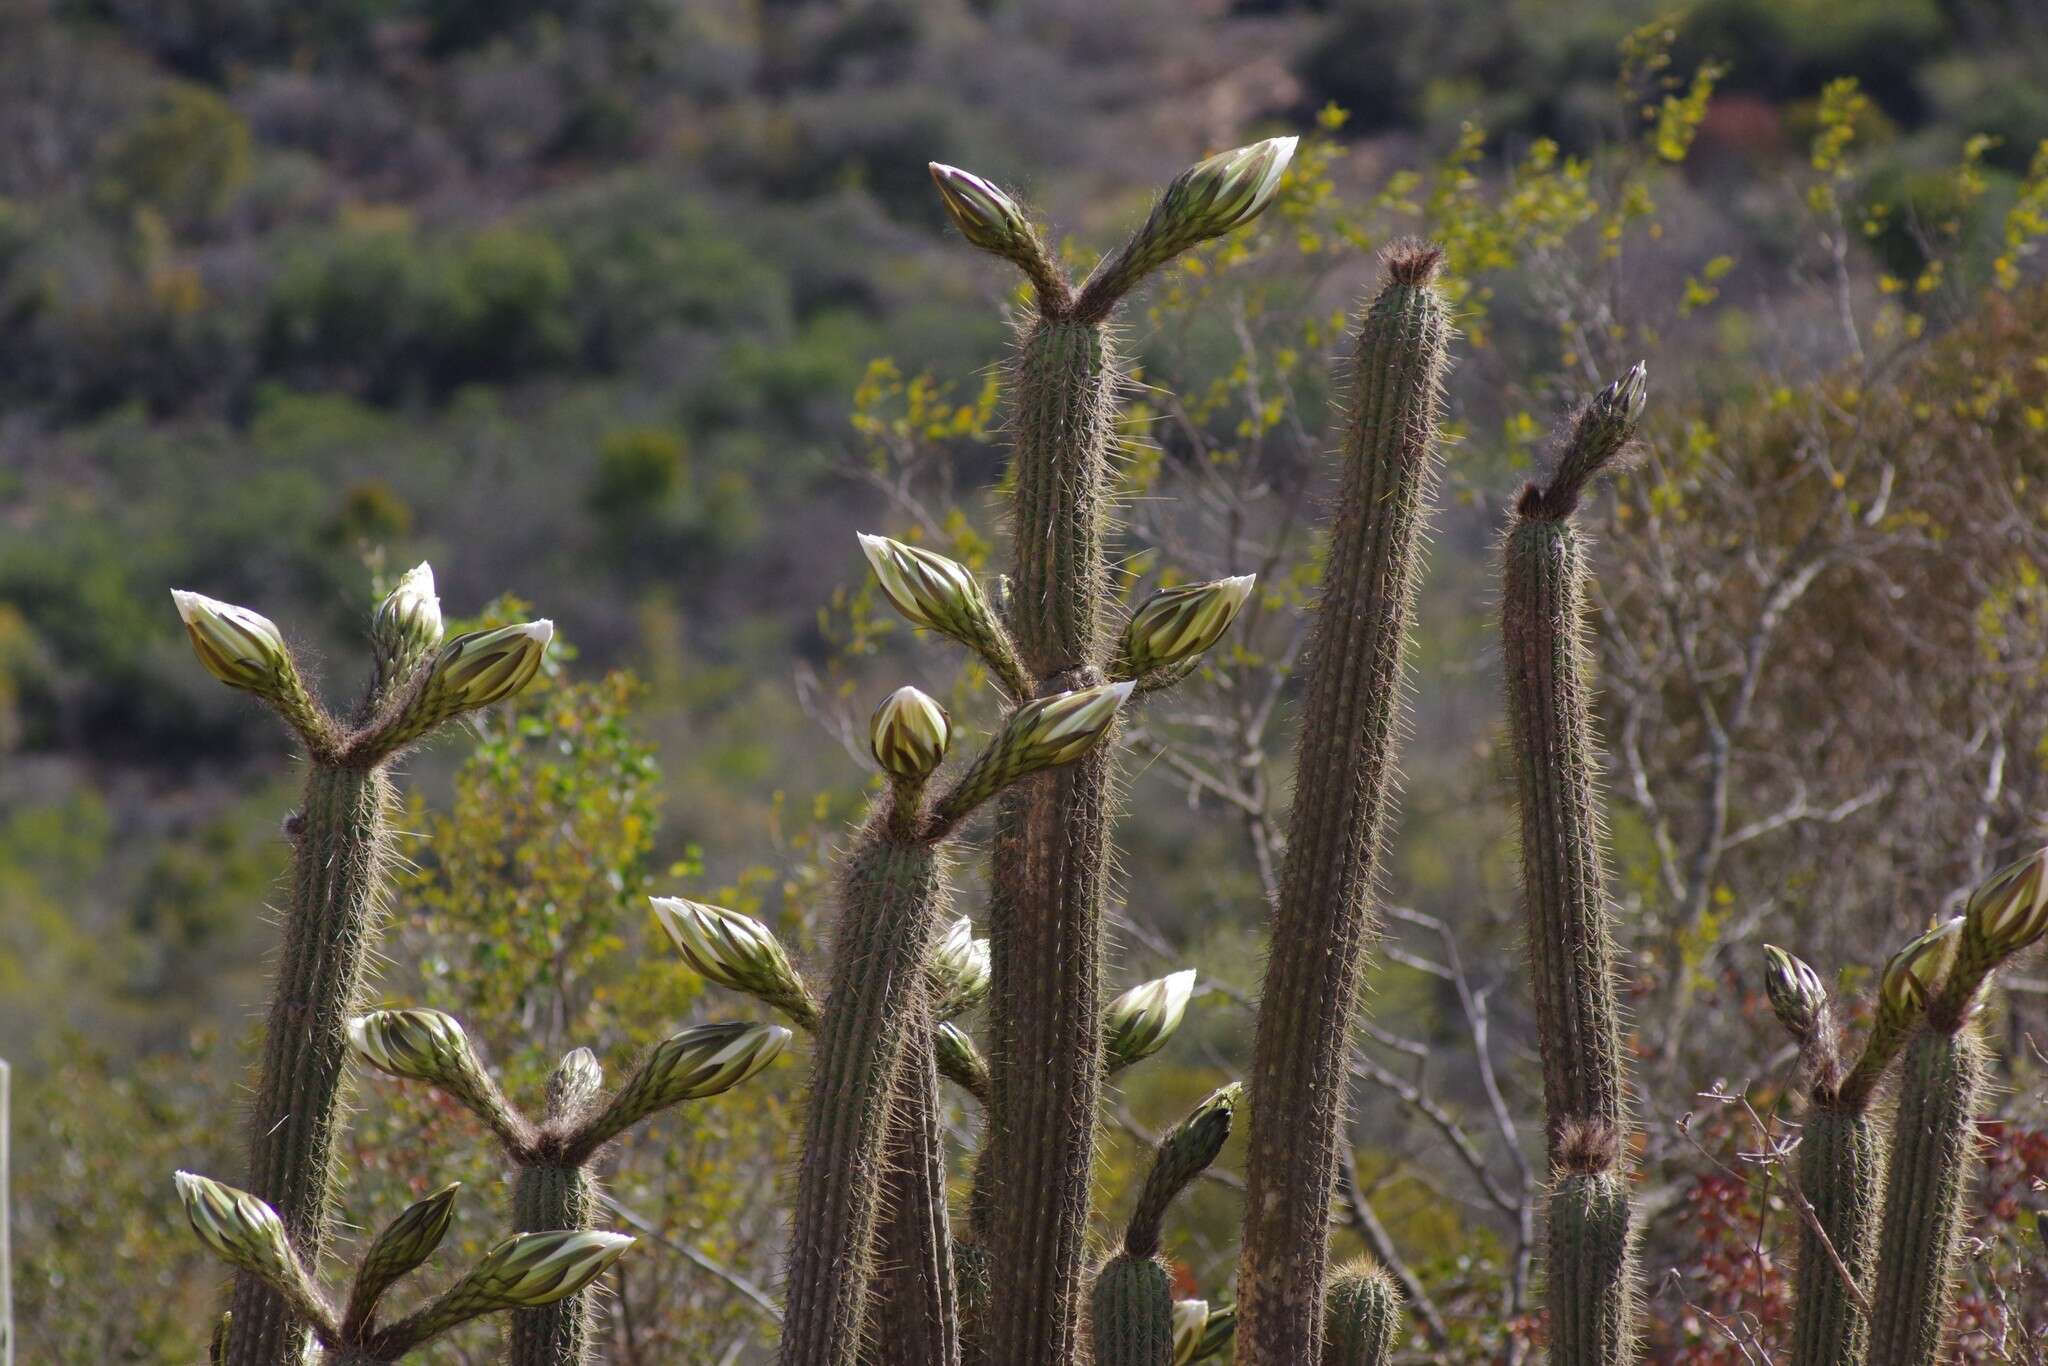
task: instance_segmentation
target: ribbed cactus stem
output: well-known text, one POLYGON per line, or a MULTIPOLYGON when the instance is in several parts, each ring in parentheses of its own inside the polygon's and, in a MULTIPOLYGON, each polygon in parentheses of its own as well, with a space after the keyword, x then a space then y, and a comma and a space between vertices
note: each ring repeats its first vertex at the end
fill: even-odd
POLYGON ((872 1304, 870 1340, 879 1345, 875 1360, 883 1366, 957 1366, 961 1359, 960 1324, 947 1196, 947 1166, 940 1120, 938 1074, 933 1053, 929 1011, 919 1010, 912 1020, 899 1073, 886 1147, 887 1179, 877 1247, 879 1279, 872 1304))
MULTIPOLYGON (((328 1242, 334 1194, 347 1021, 356 1010, 380 916, 390 839, 386 818, 392 790, 380 766, 357 767, 315 762, 308 773, 302 810, 295 821, 290 889, 256 1095, 249 1119, 250 1170, 246 1188, 276 1209, 305 1265, 317 1268, 328 1242)), ((309 1335, 280 1297, 259 1278, 245 1272, 236 1277, 223 1359, 227 1366, 298 1366, 309 1335)))
MULTIPOLYGON (((992 852, 990 1050, 992 1081, 982 1179, 973 1234, 989 1251, 990 1294, 980 1307, 977 1353, 990 1362, 1067 1362, 1078 1354, 1100 1073, 1100 925, 1110 766, 1106 742, 1075 763, 1016 784, 1000 797, 992 852)), ((1104 547, 1116 365, 1101 325, 1040 317, 1023 339, 1015 375, 1014 566, 1009 622, 1025 664, 1043 693, 1099 683, 1105 647, 1101 620, 1107 577, 1104 547)))
POLYGON ((899 834, 886 796, 861 834, 842 872, 832 981, 817 1030, 786 1277, 786 1307, 780 1359, 784 1366, 854 1366, 861 1348, 864 1312, 875 1271, 874 1244, 885 1174, 885 1148, 894 1089, 914 1013, 924 1007, 924 967, 943 904, 943 880, 937 848, 899 834))
MULTIPOLYGON (((595 1291, 587 1289, 548 1305, 511 1313, 508 1362, 512 1366, 581 1366, 592 1359, 594 1344, 595 1291)), ((522 1165, 514 1177, 512 1207, 514 1230, 521 1233, 595 1228, 597 1181, 587 1166, 540 1164, 522 1165)))
POLYGON ((1400 1334, 1402 1315, 1401 1298, 1391 1276, 1379 1266, 1363 1266, 1343 1269, 1331 1278, 1326 1303, 1326 1334, 1320 1358, 1321 1366, 1388 1366, 1400 1334))
POLYGON ((1868 1343, 1869 1321, 1855 1290, 1868 1297, 1876 1256, 1883 1173, 1883 1130, 1864 1105, 1845 1105, 1833 1096, 1818 1095, 1803 1124, 1798 1155, 1796 1182, 1827 1242, 1824 1246, 1811 1223, 1801 1218, 1796 1266, 1795 1313, 1790 1366, 1861 1366, 1868 1343), (1843 1279, 1846 1270, 1856 1289, 1843 1279))
POLYGON ((1363 316, 1350 369, 1350 413, 1343 446, 1342 485, 1305 677, 1294 800, 1258 1020, 1252 1071, 1247 1203, 1238 1280, 1237 1360, 1264 1366, 1295 1366, 1316 1358, 1326 1277, 1328 1213, 1335 1184, 1351 1031, 1362 968, 1377 929, 1372 900, 1383 831, 1390 810, 1403 662, 1422 554, 1422 522, 1437 470, 1437 418, 1450 329, 1445 301, 1434 282, 1440 255, 1433 249, 1409 247, 1387 257, 1387 280, 1363 316))
POLYGON ((1550 1359, 1556 1366, 1603 1366, 1632 1359, 1636 1351, 1637 1275, 1628 1180, 1619 1168, 1619 1134, 1595 1123, 1567 1130, 1560 1144, 1547 1209, 1547 1259, 1550 1359))
POLYGON ((1931 1366, 1942 1359, 1953 1299, 1958 1253, 1967 1217, 1966 1202, 1977 1159, 1975 1121, 1985 1080, 1986 1055, 1974 1024, 1949 1022, 1945 1029, 1930 1016, 1929 1024, 1905 1049, 1897 1122, 1887 1165, 1881 1237, 1870 1336, 1869 1366, 1931 1366))
POLYGON ((1091 1319, 1095 1366, 1171 1366, 1173 1355, 1172 1315, 1173 1311, 1172 1279, 1165 1265, 1156 1257, 1124 1253, 1112 1258, 1098 1273, 1091 1292, 1091 1319))

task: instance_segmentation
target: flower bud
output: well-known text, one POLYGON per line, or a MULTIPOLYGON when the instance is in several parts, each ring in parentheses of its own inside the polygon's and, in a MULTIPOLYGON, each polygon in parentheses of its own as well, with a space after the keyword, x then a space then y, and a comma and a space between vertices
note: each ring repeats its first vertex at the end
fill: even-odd
POLYGON ((1107 733, 1121 704, 1129 697, 1136 684, 1128 680, 1049 695, 1017 706, 998 735, 939 806, 942 819, 957 819, 1012 783, 1037 772, 1068 763, 1086 753, 1107 733))
POLYGON ((1148 273, 1200 243, 1222 235, 1253 219, 1269 204, 1298 143, 1294 136, 1271 139, 1216 155, 1184 171, 1169 186, 1135 236, 1087 282, 1077 309, 1083 317, 1103 316, 1114 303, 1148 273))
POLYGON ((378 1010, 349 1020, 347 1027, 348 1042, 356 1053, 373 1065, 394 1076, 425 1081, 457 1090, 470 1076, 481 1070, 460 1023, 447 1013, 430 1009, 378 1010))
POLYGON ((1646 362, 1639 360, 1624 376, 1610 383, 1593 399, 1592 410, 1604 420, 1633 427, 1639 420, 1646 406, 1647 394, 1647 375, 1646 362))
POLYGON ((270 620, 248 609, 184 590, 173 590, 174 602, 199 660, 223 684, 267 696, 275 694, 282 680, 296 674, 278 628, 270 620))
POLYGON ((952 222, 970 244, 1012 260, 1035 250, 1037 238, 1026 218, 1011 198, 983 177, 933 161, 928 168, 952 222))
POLYGON ((1910 1017, 1925 1009, 1954 960, 1964 917, 1954 917, 1916 937, 1894 954, 1884 969, 1879 990, 1881 1008, 1895 1017, 1910 1017))
POLYGON ((1123 637, 1123 668, 1134 678, 1195 659, 1209 649, 1231 624, 1252 592, 1256 576, 1246 575, 1165 589, 1152 596, 1131 618, 1123 637))
POLYGON ((355 1327, 366 1325, 380 1296, 396 1281, 425 1262, 440 1245, 451 1224, 454 1198, 461 1183, 452 1183, 424 1199, 410 1205, 376 1235, 360 1261, 349 1300, 346 1322, 355 1327))
POLYGON ((372 640, 380 655, 401 669, 441 643, 445 630, 431 566, 424 562, 407 571, 377 608, 372 624, 372 640))
POLYGON ((902 616, 911 623, 951 637, 986 655, 1006 654, 1011 650, 981 584, 967 567, 943 555, 881 536, 862 533, 857 538, 883 593, 902 616))
POLYGON ((581 1113, 599 1094, 603 1086, 603 1071, 594 1053, 588 1047, 578 1047, 565 1054, 549 1077, 546 1088, 546 1114, 550 1119, 567 1118, 581 1113))
POLYGON ((934 952, 930 968, 933 985, 933 1013, 936 1020, 949 1020, 974 1008, 986 998, 991 985, 991 960, 988 940, 974 939, 972 921, 962 916, 952 924, 934 952))
POLYGON ((1209 1317, 1209 1305, 1204 1299, 1175 1300, 1171 1313, 1172 1341, 1172 1363, 1176 1366, 1193 1361, 1209 1317))
POLYGON ((774 934, 758 920, 724 908, 678 898, 650 897, 657 919, 687 963, 707 980, 752 995, 803 1020, 812 1010, 806 988, 774 934))
POLYGON ((577 1139, 579 1150, 591 1150, 642 1119, 685 1100, 706 1098, 723 1092, 758 1074, 779 1056, 792 1036, 787 1027, 726 1021, 694 1027, 661 1042, 577 1139))
POLYGON ((1196 973, 1193 969, 1176 972, 1130 989, 1110 1003, 1104 1015, 1105 1049, 1108 1069, 1115 1072, 1157 1052, 1180 1026, 1195 985, 1196 973))
POLYGON ((469 1273, 424 1309, 378 1335, 380 1343, 401 1353, 448 1329, 495 1310, 541 1307, 569 1297, 590 1285, 636 1241, 629 1236, 603 1231, 566 1230, 519 1233, 495 1245, 469 1273))
POLYGON ((1199 1361, 1224 1354, 1231 1346, 1234 1340, 1237 1310, 1233 1304, 1210 1309, 1199 1340, 1190 1360, 1199 1361))
POLYGON ((934 1053, 939 1070, 962 1085, 973 1095, 985 1099, 989 1095, 990 1076, 987 1062, 980 1054, 971 1037, 951 1022, 939 1022, 934 1029, 934 1053))
POLYGON ((1178 1195, 1217 1159, 1230 1135, 1234 1111, 1243 1091, 1239 1084, 1231 1084, 1214 1091, 1169 1131, 1160 1142, 1126 1228, 1125 1249, 1132 1256, 1149 1257, 1158 1253, 1166 1212, 1178 1195))
POLYGON ((445 643, 427 667, 427 675, 378 734, 379 747, 387 752, 416 740, 453 717, 509 698, 524 688, 539 671, 553 634, 552 622, 542 620, 465 634, 445 643))
POLYGON ((1763 947, 1766 958, 1765 988, 1774 1012, 1787 1031, 1802 1042, 1811 1037, 1824 1019, 1828 1004, 1827 992, 1819 976, 1808 964, 1782 949, 1767 944, 1763 947))
POLYGON ((2043 848, 1999 870, 1973 893, 1964 911, 1969 939, 1992 961, 2000 961, 2032 944, 2048 930, 2048 848, 2043 848))
POLYGON ((943 761, 951 740, 950 718, 941 706, 921 690, 906 685, 888 696, 871 720, 871 749, 878 763, 893 777, 914 783, 922 782, 943 761))
POLYGON ((232 1266, 253 1273, 278 1286, 287 1286, 304 1279, 281 1219, 269 1204, 249 1193, 192 1173, 179 1171, 174 1174, 175 1185, 193 1229, 207 1246, 232 1266))

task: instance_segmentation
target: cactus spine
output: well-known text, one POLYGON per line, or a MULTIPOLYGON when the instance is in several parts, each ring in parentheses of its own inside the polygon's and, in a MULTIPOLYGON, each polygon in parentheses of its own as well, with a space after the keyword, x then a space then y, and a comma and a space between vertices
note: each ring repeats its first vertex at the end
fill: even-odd
POLYGON ((1400 1296, 1390 1275, 1377 1266, 1363 1265, 1338 1270, 1332 1277, 1327 1298, 1326 1335, 1320 1358, 1321 1366, 1387 1366, 1400 1333, 1401 1317, 1400 1296))
POLYGON ((1603 879, 1594 775, 1597 761, 1588 700, 1589 663, 1583 649, 1586 552, 1572 517, 1584 488, 1627 445, 1644 400, 1644 372, 1640 364, 1594 399, 1578 417, 1547 487, 1530 484, 1520 497, 1505 540, 1502 623, 1509 724, 1516 764, 1526 928, 1532 966, 1552 1175, 1548 1279, 1554 1360, 1561 1366, 1609 1366, 1632 1356, 1637 1298, 1626 1177, 1619 1167, 1627 1139, 1615 952, 1603 879))
POLYGON ((1097 1275, 1090 1296, 1095 1366, 1169 1366, 1173 1358, 1173 1303, 1171 1277, 1165 1265, 1155 1256, 1123 1252, 1110 1259, 1097 1275))
POLYGON ((1261 1000, 1253 1065, 1247 1204, 1238 1281, 1238 1361, 1280 1366, 1314 1360, 1321 1332, 1329 1205, 1334 1188, 1354 1005, 1366 953, 1376 929, 1371 900, 1391 791, 1403 660, 1421 556, 1421 526, 1438 465, 1436 426, 1450 330, 1445 302, 1434 282, 1440 256, 1434 249, 1404 246, 1387 257, 1387 280, 1364 315, 1353 356, 1342 488, 1305 679, 1295 796, 1261 1000))

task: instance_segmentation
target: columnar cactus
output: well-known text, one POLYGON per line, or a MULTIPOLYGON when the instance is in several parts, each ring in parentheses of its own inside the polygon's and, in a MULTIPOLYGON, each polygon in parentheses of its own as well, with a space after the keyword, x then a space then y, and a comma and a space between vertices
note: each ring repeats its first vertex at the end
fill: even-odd
POLYGON ((1584 650, 1585 549, 1572 517, 1585 486, 1618 456, 1632 436, 1645 399, 1645 369, 1640 365, 1596 396, 1575 421, 1547 485, 1529 484, 1518 500, 1504 543, 1502 630, 1510 736, 1515 763, 1527 939, 1532 969, 1552 1175, 1548 1279, 1553 1361, 1560 1366, 1610 1366, 1632 1355, 1637 1296, 1625 1171, 1627 1120, 1616 963, 1603 871, 1594 777, 1597 763, 1584 650))
MULTIPOLYGON (((477 633, 441 644, 442 622, 430 570, 424 564, 407 574, 375 613, 372 632, 375 682, 347 721, 328 714, 309 691, 276 625, 252 611, 185 591, 173 599, 200 661, 223 684, 256 694, 278 711, 304 746, 308 765, 303 804, 287 825, 293 848, 281 946, 248 1131, 248 1182, 254 1194, 275 1209, 309 1267, 317 1269, 330 1235, 339 1131, 345 1021, 358 1006, 387 888, 392 790, 387 770, 394 757, 448 721, 518 693, 538 670, 553 630, 546 620, 477 633)), ((235 1281, 222 1357, 227 1366, 296 1366, 308 1331, 263 1278, 244 1271, 235 1281)))
MULTIPOLYGON (((1106 746, 1071 767, 1018 786, 999 805, 994 842, 990 920, 993 955, 991 1095, 971 1233, 989 1253, 990 1298, 979 1315, 981 1355, 990 1361, 1065 1362, 1078 1353, 1096 1115, 1101 1077, 1100 912, 1109 837, 1110 756, 1106 746)), ((1251 220, 1271 201, 1295 141, 1277 139, 1206 160, 1176 179, 1132 238, 1075 291, 1017 205, 988 182, 949 167, 932 167, 946 207, 967 241, 1019 265, 1036 289, 1037 312, 1023 331, 1012 377, 1013 572, 1007 623, 1016 654, 990 663, 1023 696, 1100 684, 1117 667, 1106 625, 1111 457, 1119 362, 1106 323, 1125 294, 1174 256, 1251 220)))
POLYGON ((1326 1304, 1326 1334, 1319 1361, 1322 1366, 1386 1366, 1400 1337, 1402 1316, 1400 1296, 1391 1276, 1382 1268, 1364 1263, 1339 1270, 1331 1277, 1326 1304))
POLYGON ((1371 902, 1392 788, 1403 663, 1420 563, 1424 514, 1438 472, 1437 420, 1450 331, 1446 302, 1435 284, 1440 255, 1429 247, 1403 246, 1387 255, 1387 280, 1362 319, 1350 367, 1351 400, 1343 448, 1343 478, 1313 641, 1306 659, 1294 802, 1262 994, 1253 1064, 1247 1204, 1238 1281, 1238 1359, 1267 1366, 1313 1361, 1321 1338, 1329 1205, 1334 1191, 1355 999, 1376 922, 1371 902))

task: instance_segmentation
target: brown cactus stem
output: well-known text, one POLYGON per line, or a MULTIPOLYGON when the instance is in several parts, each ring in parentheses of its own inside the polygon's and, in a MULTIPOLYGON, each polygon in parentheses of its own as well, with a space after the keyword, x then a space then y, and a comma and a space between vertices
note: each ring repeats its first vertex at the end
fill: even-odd
MULTIPOLYGON (((1086 1242, 1100 1083, 1100 922, 1110 785, 1109 739, 1075 764, 1019 782, 999 798, 992 860, 990 1041, 991 1095, 980 1178, 973 1235, 987 1251, 988 1294, 978 1307, 976 1352, 984 1362, 1037 1366, 1077 1359, 1086 1297, 1086 1242)), ((1043 692, 1099 684, 1106 643, 1099 613, 1108 595, 1104 546, 1116 365, 1102 325, 1040 316, 1023 339, 1015 376, 1014 568, 1009 621, 1026 665, 1043 692)))
POLYGON ((1868 1298, 1876 1259, 1885 1144, 1884 1130, 1865 1104, 1845 1102, 1837 1093, 1817 1088, 1803 1126, 1797 1157, 1796 1179, 1800 1195, 1812 1213, 1812 1222, 1801 1219, 1795 1266, 1795 1311, 1790 1361, 1793 1366, 1862 1366, 1869 1341, 1868 1298))
POLYGON ((859 1358, 870 1289, 875 1280, 874 1245, 886 1174, 885 1145, 900 1067, 915 1016, 926 1009, 924 969, 945 898, 938 848, 905 830, 886 794, 858 839, 842 871, 832 981, 817 1029, 786 1276, 786 1308, 779 1360, 786 1366, 854 1366, 859 1358))
POLYGON ((1377 925, 1371 902, 1384 826, 1389 815, 1403 661, 1420 565, 1422 517, 1436 476, 1438 408, 1450 330, 1444 298, 1434 283, 1440 253, 1412 246, 1387 257, 1387 280, 1363 316, 1353 356, 1343 472, 1323 590, 1305 668, 1295 795, 1262 993, 1252 1069, 1246 1212, 1238 1279, 1237 1361, 1262 1366, 1292 1366, 1318 1360, 1323 1335, 1329 1207, 1335 1189, 1351 1030, 1360 977, 1377 925))
POLYGON ((958 1306, 947 1198, 947 1168, 940 1118, 938 1074, 932 1049, 930 1012, 920 1010, 912 1021, 900 1069, 886 1146, 886 1180, 877 1249, 879 1262, 870 1323, 871 1358, 879 1366, 959 1366, 961 1355, 958 1306))
POLYGON ((1572 519, 1584 487, 1627 445, 1641 404, 1640 368, 1595 399, 1580 415, 1547 486, 1529 485, 1519 499, 1505 539, 1502 615, 1504 669, 1520 822, 1526 936, 1531 961, 1553 1187, 1547 1277, 1553 1360, 1559 1366, 1614 1366, 1633 1357, 1639 1296, 1627 1175, 1627 1118, 1616 958, 1604 881, 1594 777, 1598 761, 1589 705, 1589 664, 1582 644, 1585 622, 1585 548, 1572 519))
MULTIPOLYGON (((290 889, 254 1105, 249 1116, 249 1190, 275 1207, 306 1266, 317 1269, 331 1232, 348 1018, 358 1009, 367 963, 379 926, 390 838, 386 815, 393 794, 382 767, 314 762, 308 774, 302 809, 295 819, 290 889)), ((245 1272, 235 1278, 222 1360, 229 1366, 297 1366, 305 1351, 309 1329, 295 1320, 284 1300, 260 1278, 245 1272)))

